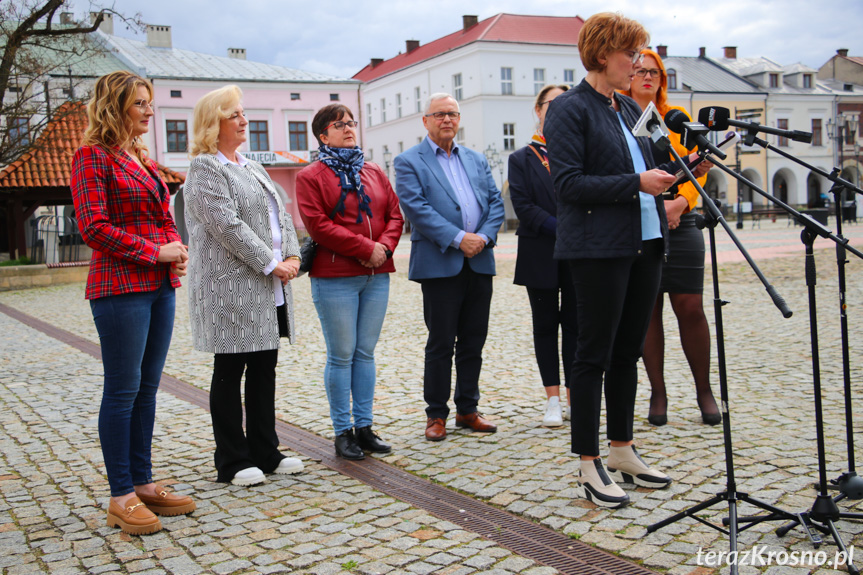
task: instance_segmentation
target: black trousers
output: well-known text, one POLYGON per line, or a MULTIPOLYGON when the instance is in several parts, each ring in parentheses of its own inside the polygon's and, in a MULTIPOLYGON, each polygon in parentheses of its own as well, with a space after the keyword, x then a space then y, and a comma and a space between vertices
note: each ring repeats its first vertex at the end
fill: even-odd
POLYGON ((526 287, 531 307, 535 354, 542 382, 544 387, 560 386, 561 354, 563 359, 565 386, 570 387, 570 373, 573 367, 576 349, 577 331, 577 312, 575 292, 567 262, 559 262, 559 287, 552 289, 541 289, 526 287), (562 353, 558 352, 559 330, 561 334, 560 344, 562 353))
POLYGON ((449 413, 448 403, 451 387, 453 354, 455 354, 456 380, 454 397, 457 413, 467 415, 476 412, 480 395, 478 382, 482 364, 482 350, 487 336, 490 306, 493 288, 492 275, 474 273, 465 257, 465 263, 460 273, 453 277, 422 280, 424 315, 429 334, 425 350, 424 393, 427 417, 446 419, 449 413))
POLYGON ((214 459, 218 474, 217 481, 229 482, 239 470, 256 466, 266 473, 272 472, 284 457, 278 449, 279 442, 275 429, 275 369, 278 357, 278 349, 255 352, 223 354, 215 354, 213 375, 210 394, 210 407, 216 447, 214 459), (244 435, 243 424, 243 400, 241 392, 241 382, 245 371, 245 408, 246 430, 244 435))
POLYGON ((621 258, 569 260, 570 268, 576 293, 578 313, 578 336, 576 356, 571 376, 572 409, 572 453, 589 456, 599 456, 599 424, 604 379, 608 440, 628 441, 633 439, 633 422, 637 383, 637 361, 641 356, 652 310, 658 293, 663 257, 663 239, 644 241, 641 255, 621 258))

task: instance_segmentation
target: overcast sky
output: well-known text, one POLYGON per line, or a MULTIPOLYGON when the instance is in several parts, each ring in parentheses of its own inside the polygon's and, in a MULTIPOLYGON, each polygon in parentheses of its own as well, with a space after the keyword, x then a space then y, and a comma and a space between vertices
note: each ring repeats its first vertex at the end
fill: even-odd
MULTIPOLYGON (((849 54, 863 56, 863 0, 721 0, 667 3, 612 0, 606 3, 563 0, 416 0, 412 2, 370 0, 114 0, 116 10, 129 14, 140 13, 146 23, 172 26, 173 47, 224 56, 228 47, 247 48, 247 59, 350 78, 374 57, 389 58, 404 50, 406 39, 416 39, 425 44, 461 28, 463 14, 477 15, 481 20, 500 13, 588 17, 600 10, 619 11, 645 25, 651 35, 651 45, 667 44, 669 55, 697 56, 699 47, 706 46, 708 56, 721 57, 723 46, 738 46, 738 57, 766 56, 784 65, 799 62, 817 69, 841 48, 849 48, 849 54)), ((74 0, 77 11, 87 11, 85 0, 74 0)), ((129 36, 118 22, 114 33, 129 36)))

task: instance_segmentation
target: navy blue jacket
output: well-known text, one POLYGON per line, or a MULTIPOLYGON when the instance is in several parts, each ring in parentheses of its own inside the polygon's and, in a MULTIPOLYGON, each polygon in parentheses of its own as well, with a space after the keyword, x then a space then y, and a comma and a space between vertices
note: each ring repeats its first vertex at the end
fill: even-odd
MULTIPOLYGON (((555 98, 550 105, 545 121, 544 129, 552 177, 557 195, 557 239, 554 255, 555 259, 604 258, 634 256, 641 253, 640 176, 635 171, 623 131, 610 99, 599 93, 584 80, 579 85, 555 98)), ((635 101, 621 94, 615 94, 625 124, 631 129, 641 115, 641 109, 635 101)), ((638 141, 648 170, 655 167, 649 138, 641 137, 638 141)), ((658 195, 655 200, 667 249, 668 232, 664 203, 658 195)), ((659 168, 671 170, 671 165, 664 165, 659 168)))

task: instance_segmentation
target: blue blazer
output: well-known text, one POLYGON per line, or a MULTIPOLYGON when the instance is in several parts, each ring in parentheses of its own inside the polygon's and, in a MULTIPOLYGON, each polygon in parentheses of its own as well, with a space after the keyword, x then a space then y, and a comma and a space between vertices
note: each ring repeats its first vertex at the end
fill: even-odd
MULTIPOLYGON (((409 279, 416 281, 424 279, 452 277, 461 272, 465 257, 462 251, 452 247, 451 243, 463 228, 460 203, 436 157, 427 137, 420 143, 395 158, 396 190, 402 208, 411 223, 411 254, 409 266, 409 279)), ((495 275, 493 248, 505 215, 503 201, 484 156, 460 145, 459 156, 482 211, 476 232, 488 236, 489 242, 483 251, 468 260, 471 269, 478 273, 495 275)))

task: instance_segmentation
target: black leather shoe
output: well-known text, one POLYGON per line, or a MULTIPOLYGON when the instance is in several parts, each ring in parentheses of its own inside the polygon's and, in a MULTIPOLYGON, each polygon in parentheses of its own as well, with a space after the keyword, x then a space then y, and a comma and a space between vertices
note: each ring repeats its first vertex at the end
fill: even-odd
POLYGON ((360 428, 356 428, 356 439, 359 446, 362 450, 377 453, 391 453, 391 446, 383 442, 377 434, 373 432, 371 426, 360 428))
POLYGON ((366 457, 357 442, 353 429, 349 429, 342 433, 335 438, 335 450, 338 456, 350 460, 361 460, 366 457))

